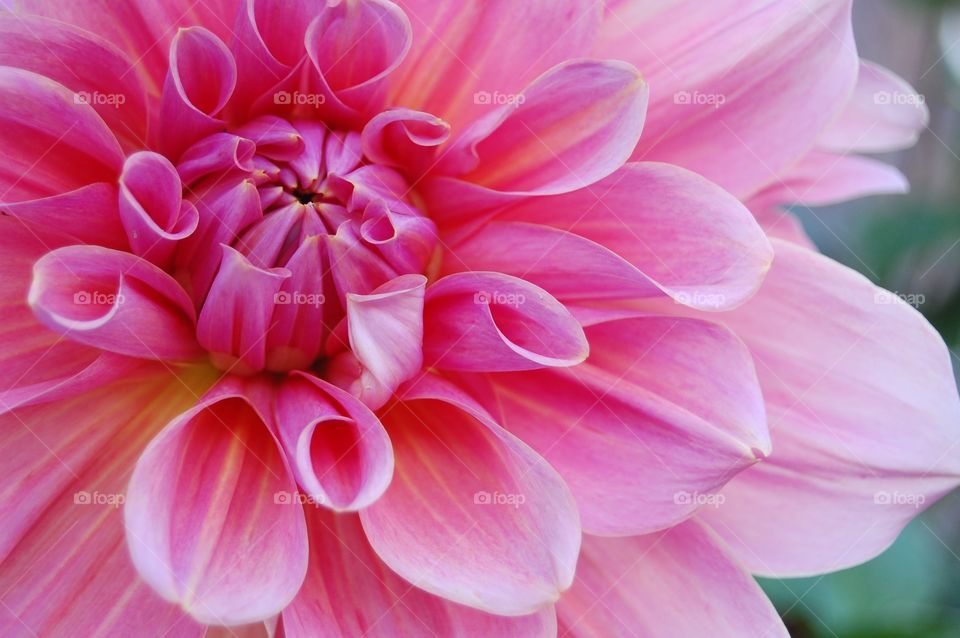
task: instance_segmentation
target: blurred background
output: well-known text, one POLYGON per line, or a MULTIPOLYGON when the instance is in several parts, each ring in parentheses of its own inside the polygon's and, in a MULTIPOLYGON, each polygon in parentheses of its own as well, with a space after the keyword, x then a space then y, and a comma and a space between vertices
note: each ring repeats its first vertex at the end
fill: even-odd
MULTIPOLYGON (((960 371, 960 0, 855 0, 854 22, 861 56, 890 68, 910 82, 925 99, 931 113, 931 124, 915 148, 885 157, 907 174, 913 189, 909 196, 869 198, 840 206, 796 211, 811 237, 825 254, 864 274, 876 283, 911 299, 945 337, 953 354, 955 370, 960 371)), ((960 493, 959 489, 915 520, 887 553, 857 568, 811 579, 760 581, 784 616, 794 638, 960 638, 960 493)))

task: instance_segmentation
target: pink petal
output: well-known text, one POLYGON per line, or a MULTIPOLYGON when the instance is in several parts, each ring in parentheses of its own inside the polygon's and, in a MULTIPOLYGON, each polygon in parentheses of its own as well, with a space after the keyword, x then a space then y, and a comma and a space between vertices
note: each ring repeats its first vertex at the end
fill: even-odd
POLYGON ((177 171, 183 183, 188 185, 206 176, 233 170, 251 173, 254 169, 252 161, 257 147, 251 140, 227 133, 217 133, 201 140, 184 152, 177 165, 177 171))
POLYGON ((645 131, 633 157, 675 164, 693 170, 743 199, 772 181, 812 146, 818 136, 844 107, 855 84, 859 62, 850 24, 851 0, 774 0, 746 5, 738 0, 722 0, 705 5, 699 0, 684 0, 667 4, 658 11, 626 4, 611 11, 596 54, 621 56, 643 70, 652 95, 645 131), (690 33, 698 33, 695 46, 691 46, 690 33))
POLYGON ((203 137, 221 129, 225 122, 218 117, 232 95, 237 81, 237 68, 232 54, 223 42, 211 32, 201 27, 192 27, 178 31, 170 46, 169 72, 164 84, 160 116, 160 124, 155 136, 155 142, 164 154, 174 160, 178 159, 184 150, 203 137))
POLYGON ((554 638, 556 634, 556 618, 552 607, 548 606, 532 615, 516 617, 496 616, 454 603, 419 589, 390 570, 372 549, 356 516, 336 516, 318 509, 308 511, 311 547, 311 563, 305 583, 299 594, 283 613, 284 634, 289 638, 339 638, 343 636, 364 636, 368 638, 394 638, 402 636, 455 636, 459 638, 554 638))
POLYGON ((413 49, 391 82, 393 103, 436 114, 450 122, 454 130, 460 130, 491 109, 496 95, 498 101, 518 95, 528 83, 552 66, 570 59, 586 55, 602 14, 601 4, 587 0, 532 0, 520 3, 509 0, 399 0, 413 28, 413 49), (515 25, 537 24, 537 28, 519 28, 515 25))
POLYGON ((861 61, 858 81, 851 100, 838 119, 833 122, 819 138, 819 144, 821 148, 842 153, 853 152, 873 153, 893 151, 914 146, 920 133, 929 124, 929 112, 922 97, 908 84, 889 70, 866 61, 861 61))
POLYGON ((456 175, 457 179, 444 177, 425 182, 423 193, 429 207, 449 206, 451 201, 458 201, 451 214, 464 216, 473 211, 506 203, 531 195, 555 195, 583 188, 613 173, 628 159, 638 140, 643 126, 647 100, 647 88, 636 69, 622 61, 569 61, 548 71, 525 89, 515 104, 505 105, 479 120, 452 142, 442 161, 442 170, 456 175))
POLYGON ((92 184, 61 194, 13 203, 0 203, 1 210, 24 222, 42 235, 44 229, 52 229, 69 236, 77 243, 89 243, 117 249, 128 249, 129 245, 119 216, 117 187, 113 184, 101 182, 92 184))
POLYGON ((367 123, 362 132, 362 142, 365 155, 372 161, 383 165, 394 166, 405 171, 409 175, 418 177, 432 166, 437 148, 449 139, 451 129, 448 123, 430 114, 403 108, 396 108, 379 113, 367 123))
POLYGON ((368 506, 381 496, 389 484, 393 473, 393 452, 389 438, 379 420, 365 405, 349 394, 309 374, 299 373, 287 378, 279 389, 275 411, 278 431, 299 484, 317 503, 338 511, 355 511, 368 506))
POLYGON ((383 200, 372 200, 364 211, 360 234, 366 243, 376 247, 377 252, 399 272, 424 272, 427 268, 430 260, 434 257, 438 239, 436 226, 428 217, 415 213, 409 213, 391 210, 383 200))
POLYGON ((128 73, 132 62, 109 42, 79 28, 54 20, 24 16, 8 16, 0 18, 0 65, 16 67, 37 73, 53 80, 73 91, 81 101, 90 104, 110 127, 116 135, 133 146, 141 146, 146 135, 147 111, 145 90, 135 73, 128 73))
POLYGON ((575 584, 557 606, 560 627, 559 636, 566 638, 634 638, 638 636, 712 636, 716 638, 740 638, 744 636, 763 636, 769 638, 789 638, 783 622, 756 582, 728 554, 722 542, 707 529, 695 522, 688 522, 659 534, 634 538, 606 539, 586 537, 575 584))
POLYGON ((754 573, 794 576, 834 571, 870 559, 885 549, 917 512, 960 482, 960 465, 952 452, 960 442, 960 406, 948 352, 941 338, 913 308, 849 270, 807 249, 776 241, 777 259, 764 288, 750 303, 723 318, 746 342, 754 355, 766 402, 774 453, 770 458, 738 476, 723 491, 726 500, 721 508, 704 512, 703 517, 727 540, 740 560, 754 573))
POLYGON ((431 285, 427 292, 424 313, 424 353, 427 364, 454 370, 487 371, 529 370, 544 367, 562 367, 575 365, 586 359, 589 348, 581 326, 564 306, 543 289, 521 279, 495 272, 466 272, 447 276, 431 285))
POLYGON ((397 67, 411 47, 411 26, 405 13, 395 4, 387 0, 355 0, 351 2, 329 2, 312 22, 305 35, 306 50, 315 72, 319 90, 330 101, 319 105, 319 111, 335 119, 341 117, 349 122, 354 115, 370 115, 382 106, 386 98, 387 78, 397 67))
POLYGON ((6 157, 0 168, 0 191, 4 200, 10 202, 39 198, 63 193, 97 182, 114 182, 124 161, 121 149, 114 135, 91 106, 82 102, 76 94, 54 81, 31 72, 10 67, 0 67, 0 152, 6 157))
POLYGON ((427 279, 420 275, 405 275, 380 286, 369 295, 347 294, 347 317, 351 349, 359 361, 378 382, 391 391, 420 371, 423 363, 423 338, 424 294, 427 279))
POLYGON ((34 266, 28 301, 38 319, 50 329, 73 340, 105 350, 140 358, 167 360, 189 359, 200 354, 194 335, 194 309, 187 295, 171 277, 155 266, 131 254, 93 246, 71 246, 55 250, 41 257, 34 266))
POLYGON ((577 500, 585 531, 602 535, 631 535, 661 530, 686 518, 700 507, 717 503, 716 492, 729 480, 771 452, 763 401, 750 355, 740 340, 725 328, 705 322, 665 317, 649 317, 607 323, 586 329, 592 352, 587 362, 568 370, 548 370, 508 375, 489 375, 484 382, 478 382, 483 402, 508 430, 535 449, 563 476, 577 500))
POLYGON ((136 153, 127 158, 120 179, 119 215, 134 253, 154 263, 162 268, 167 268, 172 262, 177 243, 189 236, 196 230, 199 220, 198 211, 192 203, 182 200, 182 185, 175 167, 162 155, 145 151, 136 153))
POLYGON ((282 284, 292 274, 284 268, 263 269, 256 266, 235 249, 223 244, 221 265, 199 316, 197 326, 197 339, 210 354, 211 359, 220 367, 243 375, 262 370, 266 364, 266 336, 282 284))
POLYGON ((408 389, 403 402, 382 416, 395 447, 396 465, 394 480, 384 496, 359 514, 373 550, 393 571, 427 592, 486 612, 507 615, 531 614, 554 601, 572 581, 581 535, 573 500, 559 476, 535 453, 506 432, 456 388, 429 378, 408 389))
POLYGON ((163 423, 191 404, 207 382, 194 370, 175 379, 157 363, 152 376, 139 376, 59 402, 19 410, 4 417, 0 467, 9 487, 0 503, 4 523, 0 555, 4 556, 0 574, 3 602, 0 606, 0 634, 7 636, 136 636, 147 626, 169 635, 200 638, 204 629, 180 610, 163 600, 134 572, 123 535, 122 507, 126 483, 138 456, 163 423))
POLYGON ((124 512, 127 541, 139 575, 167 600, 178 603, 197 620, 205 624, 238 625, 264 620, 279 612, 293 599, 305 576, 308 548, 303 513, 292 478, 279 445, 248 393, 254 391, 229 378, 214 389, 196 406, 173 420, 154 438, 138 460, 129 484, 124 512))
POLYGON ((451 249, 455 256, 447 260, 448 267, 496 270, 524 277, 550 291, 563 301, 582 304, 603 299, 668 295, 679 303, 705 310, 725 310, 741 304, 758 289, 773 257, 769 242, 746 208, 731 196, 704 179, 679 167, 653 163, 631 163, 593 187, 554 197, 530 199, 501 213, 497 218, 526 224, 492 224, 468 235, 466 242, 451 249), (525 223, 547 226, 555 230, 532 227, 525 223))

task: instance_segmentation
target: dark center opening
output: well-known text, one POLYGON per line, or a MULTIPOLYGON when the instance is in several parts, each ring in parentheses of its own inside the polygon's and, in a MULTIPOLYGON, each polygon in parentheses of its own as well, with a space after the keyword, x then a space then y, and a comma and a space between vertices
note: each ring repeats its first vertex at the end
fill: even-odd
POLYGON ((318 194, 313 192, 298 190, 294 190, 292 194, 296 197, 299 202, 304 205, 312 203, 317 198, 318 194))

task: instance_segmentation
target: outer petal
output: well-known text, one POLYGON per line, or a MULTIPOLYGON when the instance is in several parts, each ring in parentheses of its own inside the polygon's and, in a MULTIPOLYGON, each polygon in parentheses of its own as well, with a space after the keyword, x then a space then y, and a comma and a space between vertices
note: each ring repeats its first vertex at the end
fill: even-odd
POLYGON ((390 440, 378 419, 365 405, 351 395, 328 383, 306 373, 298 373, 287 378, 279 388, 275 410, 276 429, 290 459, 290 463, 300 485, 317 503, 339 511, 354 511, 369 505, 382 495, 392 477, 394 460, 390 440))
POLYGON ((428 378, 407 390, 405 401, 383 414, 384 423, 395 445, 396 471, 392 485, 383 497, 360 514, 368 539, 382 560, 400 576, 435 595, 488 612, 503 615, 526 615, 552 602, 571 584, 581 538, 574 503, 560 477, 538 455, 497 426, 488 415, 453 387, 428 378))
POLYGON ((189 359, 200 354, 194 335, 194 309, 188 296, 170 276, 155 266, 131 254, 93 246, 71 246, 58 249, 45 255, 35 263, 28 301, 38 319, 52 330, 73 340, 105 350, 140 358, 167 360, 189 359))
POLYGON ((548 226, 555 230, 493 224, 468 234, 464 244, 452 247, 448 267, 496 270, 522 277, 544 287, 566 303, 584 304, 609 299, 668 295, 679 303, 704 310, 725 310, 741 304, 758 289, 774 255, 768 239, 743 205, 713 184, 681 168, 656 163, 631 163, 592 187, 556 197, 530 199, 499 214, 498 219, 548 226))
POLYGON ((490 376, 479 387, 478 395, 503 426, 543 455, 562 475, 576 497, 586 532, 603 535, 627 535, 653 532, 677 523, 703 506, 716 506, 720 499, 715 493, 730 479, 770 453, 770 443, 760 388, 749 353, 738 338, 723 327, 701 321, 664 317, 648 317, 602 324, 586 329, 592 352, 589 360, 576 368, 490 376))
POLYGON ((602 13, 601 4, 587 0, 533 0, 519 4, 510 0, 399 0, 408 15, 413 28, 413 50, 392 81, 392 103, 434 113, 451 122, 455 130, 459 130, 476 119, 500 100, 515 97, 526 84, 553 65, 585 54, 593 37, 602 13), (538 28, 516 28, 535 23, 538 28))
POLYGON ((454 370, 489 371, 527 370, 543 367, 564 367, 578 364, 586 358, 589 348, 580 325, 564 306, 545 291, 521 279, 494 272, 465 272, 447 276, 429 287, 424 313, 424 353, 427 364, 454 370))
POLYGON ((124 514, 126 533, 133 561, 142 577, 166 599, 182 605, 194 618, 206 624, 239 625, 266 619, 280 612, 293 599, 305 576, 308 548, 302 507, 296 497, 296 487, 279 445, 263 418, 247 396, 252 390, 229 378, 211 391, 198 405, 171 421, 142 454, 131 477, 124 514))
POLYGON ((487 614, 427 593, 399 577, 382 562, 370 545, 356 516, 331 515, 317 508, 308 511, 311 546, 311 563, 305 583, 299 594, 283 613, 284 634, 290 638, 339 638, 343 636, 364 636, 370 638, 393 638, 413 636, 455 636, 459 638, 556 638, 556 618, 552 607, 548 606, 530 616, 508 617, 487 614))
POLYGON ((6 483, 0 499, 4 526, 3 561, 0 572, 3 603, 0 607, 0 634, 7 636, 46 636, 52 637, 136 635, 146 627, 169 636, 200 638, 204 630, 182 611, 158 597, 133 569, 123 537, 122 508, 126 482, 139 454, 165 421, 190 405, 209 382, 204 373, 192 371, 176 379, 158 364, 151 377, 137 376, 65 401, 17 411, 4 417, 0 462, 6 483))
POLYGON ((913 308, 849 270, 809 250, 776 241, 777 258, 766 285, 753 301, 726 317, 728 325, 746 341, 754 355, 768 411, 774 454, 766 461, 742 474, 727 486, 723 506, 702 515, 733 547, 738 557, 755 573, 797 576, 839 569, 867 560, 885 549, 917 512, 956 485, 960 479, 960 406, 948 352, 939 336, 913 308))
POLYGON ((842 153, 851 152, 875 153, 893 151, 915 145, 920 132, 929 124, 929 112, 922 97, 910 85, 887 69, 865 61, 861 61, 858 81, 850 102, 837 120, 830 125, 820 137, 818 146, 824 149, 842 153))
POLYGON ((763 636, 769 638, 788 638, 788 633, 776 611, 752 577, 729 556, 721 541, 707 529, 691 521, 656 535, 618 539, 586 537, 575 584, 562 598, 557 608, 560 625, 559 637, 568 638, 634 638, 638 636, 713 636, 717 638, 741 638, 745 636, 763 636))
POLYGON ((652 4, 620 3, 609 14, 597 54, 622 56, 643 70, 654 96, 649 109, 647 127, 633 157, 667 162, 689 168, 740 197, 748 197, 775 178, 812 146, 820 133, 844 108, 856 82, 859 63, 850 23, 851 0, 763 0, 747 3, 736 0, 722 0, 705 4, 697 0, 652 4), (690 33, 696 33, 696 42, 691 44, 690 33))
POLYGON ((644 121, 647 99, 647 88, 636 69, 626 63, 615 61, 574 60, 555 67, 537 79, 511 103, 492 112, 466 130, 444 153, 440 166, 443 172, 456 175, 457 179, 444 177, 424 182, 423 193, 430 209, 448 209, 446 215, 464 216, 474 211, 508 203, 527 196, 561 194, 585 187, 613 173, 628 159, 640 136, 644 121))
POLYGON ((0 168, 0 200, 10 202, 55 195, 97 182, 111 182, 116 179, 123 162, 121 149, 115 137, 93 108, 79 100, 76 94, 52 80, 28 71, 0 66, 0 150, 5 158, 0 168))

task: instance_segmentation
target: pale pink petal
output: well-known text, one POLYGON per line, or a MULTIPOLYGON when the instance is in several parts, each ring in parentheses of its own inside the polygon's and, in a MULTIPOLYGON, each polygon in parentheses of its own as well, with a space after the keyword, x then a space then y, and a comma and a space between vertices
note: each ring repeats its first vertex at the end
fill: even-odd
POLYGON ((393 452, 389 438, 377 417, 362 403, 351 395, 324 381, 306 373, 298 373, 287 378, 279 388, 275 408, 276 426, 299 484, 316 503, 338 511, 354 511, 368 506, 383 494, 390 482, 393 472, 393 452))
POLYGON ((38 319, 51 330, 70 339, 105 350, 140 358, 183 360, 201 354, 194 336, 194 309, 189 297, 169 275, 150 263, 131 254, 93 246, 72 246, 58 249, 45 255, 35 263, 27 300, 38 319))
POLYGON ((114 182, 124 161, 121 149, 114 135, 92 107, 78 99, 76 94, 57 82, 31 72, 10 67, 0 67, 0 149, 5 159, 0 165, 0 201, 14 202, 56 195, 98 182, 114 182))
POLYGON ((924 100, 910 85, 887 69, 866 61, 861 61, 858 81, 851 100, 838 119, 831 124, 819 137, 818 146, 823 149, 842 153, 853 152, 873 153, 886 152, 907 148, 915 144, 920 133, 929 124, 929 113, 924 100))
POLYGON ((960 410, 950 356, 942 340, 917 311, 891 293, 879 289, 859 275, 809 250, 776 240, 776 260, 764 288, 749 304, 721 318, 748 344, 754 356, 766 403, 774 453, 768 459, 738 476, 722 491, 726 502, 716 510, 705 510, 702 516, 728 541, 741 561, 755 573, 797 576, 836 570, 868 560, 885 549, 917 512, 960 483, 960 465, 954 452, 960 444, 960 410))
POLYGON ((440 169, 457 177, 441 177, 424 182, 423 193, 428 206, 451 208, 450 202, 457 201, 449 215, 465 216, 474 211, 508 203, 527 196, 560 194, 583 188, 613 173, 629 158, 643 128, 647 99, 647 87, 634 67, 619 61, 574 60, 557 66, 535 80, 515 101, 492 112, 463 132, 444 152, 440 169))
POLYGON ((380 384, 392 390, 419 372, 423 363, 423 349, 424 293, 427 279, 421 275, 404 275, 379 287, 367 295, 347 294, 347 317, 350 346, 356 357, 380 384))
POLYGON ((484 404, 505 428, 538 451, 564 478, 576 498, 586 532, 604 535, 632 535, 661 530, 686 518, 700 507, 716 504, 716 492, 731 478, 771 453, 762 396, 750 355, 740 340, 725 328, 706 322, 666 317, 650 317, 605 323, 585 330, 592 350, 588 361, 574 368, 489 376, 476 383, 484 404))
POLYGON ((278 443, 248 393, 256 391, 237 380, 226 379, 194 407, 171 421, 150 443, 137 462, 127 492, 124 514, 127 542, 137 571, 163 598, 179 604, 201 623, 222 625, 239 625, 263 620, 280 612, 297 593, 306 572, 308 546, 304 519, 295 484, 278 443))
POLYGON ((424 313, 424 355, 426 364, 453 370, 488 371, 528 370, 544 367, 563 367, 575 365, 587 358, 589 347, 581 326, 565 307, 545 290, 519 278, 495 272, 465 272, 450 275, 432 284, 427 291, 424 313))
POLYGON ((0 499, 4 523, 0 577, 4 605, 0 605, 0 635, 48 637, 139 635, 146 626, 173 637, 202 637, 203 627, 190 619, 185 612, 162 600, 134 571, 124 539, 122 509, 126 484, 139 454, 165 422, 190 405, 209 382, 208 372, 193 370, 175 378, 157 363, 152 377, 137 376, 66 401, 16 411, 2 418, 5 433, 0 463, 9 488, 0 499))
POLYGON ((454 603, 419 589, 387 568, 371 547, 356 516, 333 515, 314 508, 308 512, 311 548, 311 563, 305 583, 299 594, 283 613, 284 634, 289 638, 340 638, 344 636, 364 636, 368 638, 394 638, 406 636, 426 636, 468 638, 556 638, 556 617, 551 605, 531 615, 515 617, 496 616, 454 603))
POLYGON ((605 299, 667 295, 679 303, 705 310, 725 310, 741 304, 758 289, 773 257, 770 244, 748 210, 734 198, 697 175, 680 168, 658 163, 631 163, 592 187, 556 197, 530 199, 499 214, 497 218, 525 224, 492 224, 468 235, 463 245, 453 245, 447 268, 490 269, 521 276, 543 287, 565 302, 582 303, 605 299), (527 224, 547 225, 551 230, 531 227, 527 224))
POLYGON ((394 445, 396 466, 393 482, 382 498, 360 513, 362 525, 376 553, 393 571, 427 592, 480 610, 503 615, 528 615, 555 601, 572 582, 580 541, 580 529, 573 500, 559 476, 542 458, 497 425, 482 409, 451 385, 426 378, 407 390, 404 401, 382 415, 394 445))
POLYGON ((199 316, 197 324, 197 339, 218 366, 243 375, 262 370, 266 363, 266 336, 282 284, 292 274, 284 268, 263 269, 256 266, 234 248, 223 244, 220 267, 199 316))
POLYGON ((656 535, 618 539, 585 538, 575 584, 557 605, 560 638, 635 638, 639 636, 741 638, 747 636, 788 638, 787 631, 773 606, 751 576, 728 554, 723 542, 703 526, 691 521, 656 535))
POLYGON ((111 43, 89 32, 55 20, 25 16, 7 16, 0 19, 0 65, 22 68, 52 79, 75 92, 77 99, 92 106, 118 137, 134 147, 142 146, 146 135, 147 109, 145 90, 135 73, 128 73, 132 62, 111 43))
POLYGON ((116 184, 100 182, 78 188, 62 194, 11 203, 0 203, 0 210, 24 222, 41 235, 45 229, 53 229, 70 237, 77 243, 89 243, 117 249, 127 249, 129 245, 118 213, 118 196, 116 184))
POLYGON ((436 114, 451 123, 459 131, 503 100, 515 97, 533 79, 557 63, 586 55, 602 13, 602 4, 588 0, 531 0, 520 3, 510 0, 401 0, 397 3, 406 11, 413 29, 413 50, 391 81, 392 103, 436 114), (517 28, 535 23, 537 28, 517 28))
POLYGON ((188 238, 196 229, 199 221, 198 211, 192 203, 182 200, 182 184, 175 168, 164 156, 143 150, 127 157, 119 183, 119 216, 127 235, 132 252, 163 268, 170 267, 178 241, 188 238))
POLYGON ((390 0, 355 0, 351 2, 329 2, 312 22, 305 35, 306 51, 312 64, 318 89, 326 99, 316 110, 332 121, 350 122, 358 118, 367 117, 383 106, 386 96, 388 76, 395 70, 411 47, 411 26, 405 13, 390 0))
POLYGON ((810 149, 823 129, 834 120, 846 104, 856 82, 859 63, 850 23, 851 0, 772 0, 746 5, 739 0, 721 0, 705 4, 700 0, 685 0, 647 7, 622 3, 611 12, 595 54, 621 57, 642 69, 652 95, 645 130, 633 158, 661 161, 691 169, 741 198, 748 197, 769 183, 810 149), (695 44, 689 34, 697 33, 695 44))
POLYGON ((177 160, 186 148, 203 137, 223 128, 224 122, 219 115, 233 94, 237 80, 236 64, 230 51, 216 35, 200 26, 179 30, 170 46, 169 71, 164 84, 158 130, 154 134, 155 145, 170 159, 177 160))

